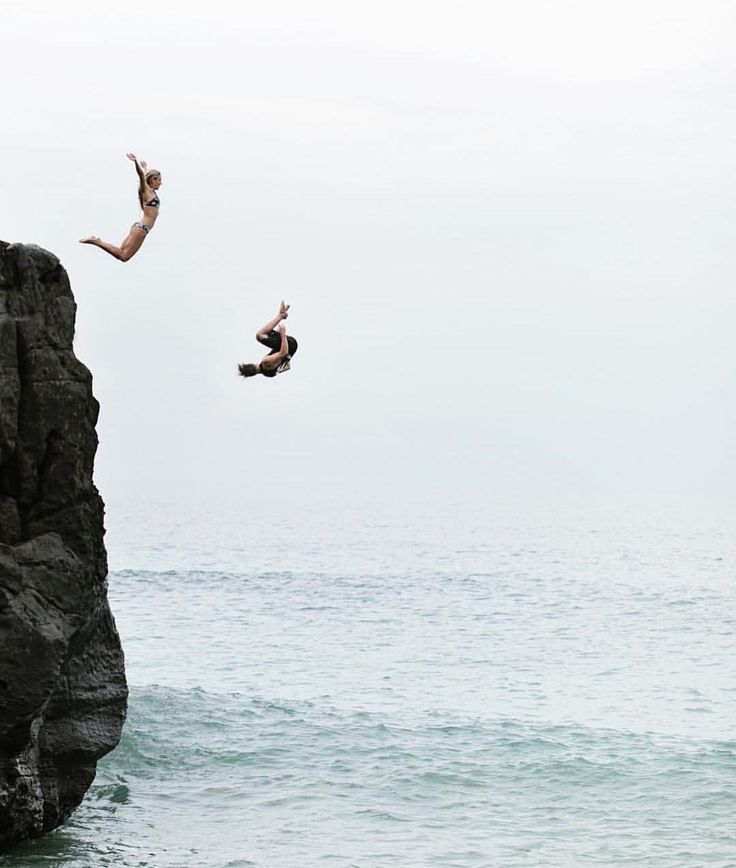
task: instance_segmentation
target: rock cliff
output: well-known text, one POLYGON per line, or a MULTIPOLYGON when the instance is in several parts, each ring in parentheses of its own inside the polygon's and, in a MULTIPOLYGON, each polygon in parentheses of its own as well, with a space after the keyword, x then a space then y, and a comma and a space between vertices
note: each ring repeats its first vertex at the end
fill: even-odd
POLYGON ((76 359, 72 347, 76 306, 66 273, 55 256, 37 247, 0 243, 0 851, 61 825, 78 805, 94 778, 97 760, 119 743, 128 697, 121 645, 107 601, 107 565, 103 537, 103 503, 93 483, 98 405, 92 394, 90 371, 76 359))

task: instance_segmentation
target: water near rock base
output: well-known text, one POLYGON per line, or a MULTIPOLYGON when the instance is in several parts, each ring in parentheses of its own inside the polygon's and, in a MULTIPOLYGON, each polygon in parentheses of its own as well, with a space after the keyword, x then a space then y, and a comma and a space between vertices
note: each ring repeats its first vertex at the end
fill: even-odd
POLYGON ((493 517, 481 508, 369 509, 326 507, 286 516, 274 509, 132 508, 108 505, 111 603, 126 650, 131 699, 123 743, 102 764, 85 803, 63 829, 5 859, 3 866, 150 866, 154 868, 262 868, 440 866, 447 868, 570 866, 736 866, 736 721, 734 538, 732 527, 662 525, 588 518, 548 521, 493 517))

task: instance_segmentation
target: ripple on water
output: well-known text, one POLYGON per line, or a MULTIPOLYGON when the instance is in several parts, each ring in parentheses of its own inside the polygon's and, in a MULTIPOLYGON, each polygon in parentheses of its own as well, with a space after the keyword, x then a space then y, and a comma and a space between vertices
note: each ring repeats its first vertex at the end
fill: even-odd
POLYGON ((458 512, 438 520, 430 508, 403 522, 371 521, 349 511, 333 516, 326 536, 323 515, 305 515, 287 531, 275 513, 261 527, 251 514, 133 525, 128 546, 111 550, 110 597, 123 640, 132 692, 129 718, 121 747, 103 761, 91 795, 66 827, 3 861, 3 868, 38 865, 179 868, 284 868, 331 864, 338 868, 538 866, 734 867, 733 819, 736 754, 732 733, 734 684, 729 665, 736 651, 733 535, 591 526, 587 520, 565 528, 547 522, 524 528, 458 512))
POLYGON ((731 818, 736 789, 736 742, 704 742, 575 726, 530 724, 514 720, 481 721, 462 717, 438 725, 429 719, 414 727, 396 726, 379 715, 346 713, 326 705, 250 699, 239 695, 152 687, 132 693, 130 721, 120 748, 104 760, 89 799, 64 829, 7 860, 7 868, 46 863, 72 866, 113 864, 136 867, 151 857, 155 866, 314 865, 326 855, 349 864, 349 854, 363 853, 357 864, 384 865, 674 865, 672 853, 690 853, 692 863, 727 864, 736 847, 731 818), (474 844, 469 848, 453 848, 460 839, 474 844))

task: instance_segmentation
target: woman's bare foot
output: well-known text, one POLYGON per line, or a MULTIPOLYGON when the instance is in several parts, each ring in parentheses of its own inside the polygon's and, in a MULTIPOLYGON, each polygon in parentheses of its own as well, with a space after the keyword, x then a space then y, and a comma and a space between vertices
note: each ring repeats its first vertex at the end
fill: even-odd
POLYGON ((95 236, 91 236, 81 239, 79 243, 93 244, 97 244, 100 240, 100 238, 95 236))

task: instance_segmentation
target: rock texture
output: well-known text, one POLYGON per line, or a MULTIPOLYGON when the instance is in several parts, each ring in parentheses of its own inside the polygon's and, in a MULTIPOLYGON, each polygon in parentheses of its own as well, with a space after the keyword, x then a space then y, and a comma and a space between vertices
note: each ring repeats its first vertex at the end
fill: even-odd
POLYGON ((103 503, 93 483, 98 405, 91 392, 91 373, 75 358, 72 347, 76 307, 66 273, 55 256, 37 247, 0 243, 0 852, 29 837, 38 836, 62 823, 78 805, 94 778, 97 760, 119 743, 128 698, 122 650, 107 600, 107 565, 103 537, 103 503))

